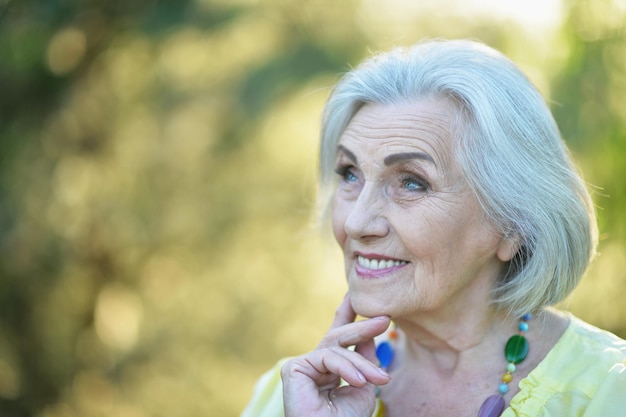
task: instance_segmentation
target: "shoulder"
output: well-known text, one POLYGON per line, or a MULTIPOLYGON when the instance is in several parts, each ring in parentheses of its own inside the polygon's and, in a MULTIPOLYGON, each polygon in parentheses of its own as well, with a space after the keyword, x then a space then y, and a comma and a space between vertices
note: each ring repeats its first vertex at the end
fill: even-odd
POLYGON ((529 415, 546 416, 569 415, 590 416, 601 415, 606 416, 621 415, 626 406, 626 342, 615 335, 600 329, 570 315, 570 324, 554 347, 539 365, 525 378, 520 383, 520 392, 511 402, 511 409, 519 412, 511 415, 529 415), (531 409, 535 410, 531 413, 521 412, 531 409))
POLYGON ((250 401, 242 413, 240 417, 284 417, 281 371, 283 364, 290 358, 286 358, 279 361, 268 371, 260 377, 255 386, 252 397, 250 401))
POLYGON ((564 335, 555 347, 555 358, 552 358, 556 365, 565 366, 572 370, 560 375, 559 379, 563 380, 563 376, 577 380, 584 376, 591 380, 596 379, 597 383, 615 366, 624 366, 626 358, 626 341, 611 333, 600 329, 571 315, 571 323, 564 335))

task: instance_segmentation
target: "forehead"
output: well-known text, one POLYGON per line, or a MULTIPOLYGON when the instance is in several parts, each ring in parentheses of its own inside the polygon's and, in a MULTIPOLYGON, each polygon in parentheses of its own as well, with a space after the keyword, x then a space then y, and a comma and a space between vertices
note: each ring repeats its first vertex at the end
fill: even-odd
POLYGON ((356 147, 371 152, 388 152, 412 150, 424 152, 434 160, 436 165, 445 165, 451 157, 453 132, 455 128, 456 116, 456 107, 446 100, 428 99, 413 103, 391 104, 367 104, 362 107, 351 120, 341 137, 339 143, 349 147, 356 147))

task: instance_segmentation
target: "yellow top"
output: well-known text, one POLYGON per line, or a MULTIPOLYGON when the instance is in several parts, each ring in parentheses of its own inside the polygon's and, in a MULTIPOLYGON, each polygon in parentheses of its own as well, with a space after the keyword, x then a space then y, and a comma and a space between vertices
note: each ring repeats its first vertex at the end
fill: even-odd
MULTIPOLYGON (((501 417, 614 417, 626 417, 626 342, 614 335, 592 326, 570 315, 570 324, 556 345, 532 372, 519 382, 520 392, 515 395, 501 417)), ((240 417, 283 417, 282 386, 280 376, 280 369, 284 360, 260 378, 257 384, 252 399, 240 417)), ((379 401, 372 417, 379 417, 379 401)))

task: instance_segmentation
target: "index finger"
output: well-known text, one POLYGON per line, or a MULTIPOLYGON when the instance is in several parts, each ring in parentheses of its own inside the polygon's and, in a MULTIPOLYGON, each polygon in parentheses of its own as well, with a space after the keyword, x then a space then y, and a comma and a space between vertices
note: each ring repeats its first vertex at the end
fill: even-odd
POLYGON ((340 327, 346 324, 354 322, 356 318, 356 314, 352 307, 350 299, 350 295, 348 291, 345 296, 342 302, 336 310, 334 318, 330 328, 332 330, 340 327))

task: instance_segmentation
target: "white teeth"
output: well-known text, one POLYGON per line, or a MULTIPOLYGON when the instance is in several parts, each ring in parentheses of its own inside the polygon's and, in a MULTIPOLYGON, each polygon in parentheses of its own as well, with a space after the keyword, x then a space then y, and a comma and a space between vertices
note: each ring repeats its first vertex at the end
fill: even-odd
POLYGON ((362 256, 357 256, 357 261, 359 265, 365 268, 375 270, 387 269, 398 266, 403 265, 407 263, 406 261, 394 260, 385 260, 369 259, 362 256))

